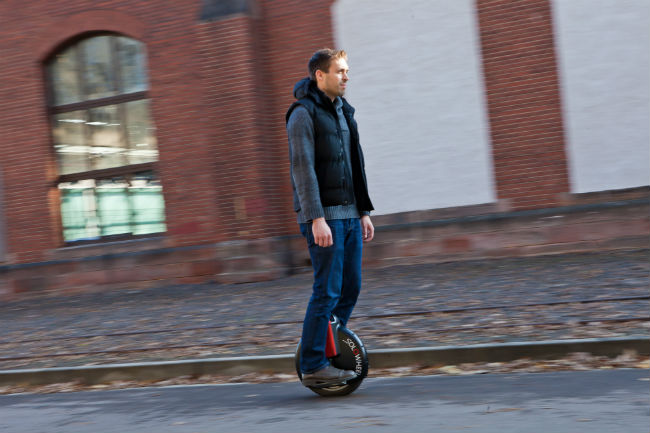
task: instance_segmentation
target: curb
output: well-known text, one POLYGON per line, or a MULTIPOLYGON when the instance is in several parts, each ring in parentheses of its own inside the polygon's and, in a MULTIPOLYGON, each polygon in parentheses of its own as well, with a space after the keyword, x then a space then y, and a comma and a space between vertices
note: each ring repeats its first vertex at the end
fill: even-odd
MULTIPOLYGON (((280 355, 199 359, 142 363, 133 363, 39 369, 0 370, 0 385, 39 385, 77 381, 90 385, 120 381, 159 381, 181 376, 221 375, 234 376, 250 373, 276 374, 281 373, 295 373, 294 354, 280 355)), ((504 362, 522 358, 541 359, 553 359, 575 352, 586 352, 598 356, 616 357, 627 350, 633 350, 642 355, 650 355, 650 337, 617 337, 615 338, 556 340, 505 343, 394 349, 381 349, 368 352, 370 368, 393 368, 416 364, 423 366, 446 365, 474 362, 504 362)))

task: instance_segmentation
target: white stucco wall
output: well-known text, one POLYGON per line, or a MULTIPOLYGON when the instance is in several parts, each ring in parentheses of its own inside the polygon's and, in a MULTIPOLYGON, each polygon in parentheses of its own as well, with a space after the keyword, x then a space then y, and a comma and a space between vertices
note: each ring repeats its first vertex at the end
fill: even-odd
POLYGON ((355 108, 365 155, 370 192, 378 214, 495 202, 491 155, 485 105, 477 24, 473 0, 337 0, 333 6, 334 27, 337 47, 345 49, 349 55, 350 79, 346 97, 355 108))
POLYGON ((572 192, 587 192, 648 185, 650 181, 650 70, 649 66, 650 46, 650 0, 554 0, 552 4, 557 51, 559 62, 563 105, 572 192))

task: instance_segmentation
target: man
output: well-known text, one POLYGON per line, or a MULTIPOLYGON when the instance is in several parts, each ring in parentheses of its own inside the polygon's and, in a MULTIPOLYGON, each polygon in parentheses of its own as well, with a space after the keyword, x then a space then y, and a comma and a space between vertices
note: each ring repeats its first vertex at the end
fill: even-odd
POLYGON ((362 243, 372 241, 374 230, 369 214, 373 207, 368 194, 364 163, 353 107, 343 98, 348 80, 347 54, 342 50, 323 49, 316 52, 308 62, 309 76, 295 84, 294 93, 297 101, 292 104, 286 115, 295 210, 302 234, 306 238, 314 272, 313 292, 304 319, 301 344, 301 369, 304 386, 328 386, 342 383, 355 377, 355 372, 337 369, 330 365, 325 355, 327 328, 331 314, 337 315, 344 327, 356 303, 361 287, 361 269, 362 243))

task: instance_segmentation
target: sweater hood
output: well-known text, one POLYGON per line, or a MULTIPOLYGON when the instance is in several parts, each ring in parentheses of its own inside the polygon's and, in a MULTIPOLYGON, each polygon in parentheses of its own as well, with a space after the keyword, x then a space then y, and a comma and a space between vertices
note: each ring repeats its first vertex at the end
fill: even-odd
POLYGON ((317 88, 316 84, 308 77, 302 79, 295 84, 293 92, 294 96, 298 100, 306 96, 314 91, 312 87, 317 88))

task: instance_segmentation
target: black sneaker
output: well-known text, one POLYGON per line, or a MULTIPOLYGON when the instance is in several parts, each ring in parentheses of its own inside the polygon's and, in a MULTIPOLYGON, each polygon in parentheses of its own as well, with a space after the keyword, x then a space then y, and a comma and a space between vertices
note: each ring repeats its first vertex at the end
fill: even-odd
POLYGON ((311 374, 302 374, 302 384, 307 387, 314 387, 319 388, 337 385, 342 385, 346 383, 346 381, 356 377, 356 372, 349 370, 344 370, 338 369, 330 365, 329 365, 311 374))

